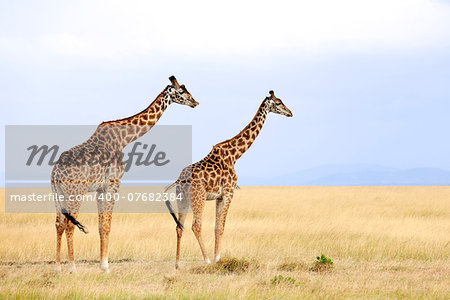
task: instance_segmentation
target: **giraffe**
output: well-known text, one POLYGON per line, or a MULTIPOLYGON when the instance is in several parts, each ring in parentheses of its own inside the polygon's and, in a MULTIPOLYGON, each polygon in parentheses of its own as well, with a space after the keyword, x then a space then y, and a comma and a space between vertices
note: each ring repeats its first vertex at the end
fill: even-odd
POLYGON ((175 268, 179 269, 180 245, 187 210, 190 204, 193 212, 193 220, 192 229, 198 241, 206 265, 211 262, 206 253, 202 237, 202 214, 206 200, 216 200, 215 241, 214 256, 217 263, 220 259, 221 239, 223 234, 226 218, 236 185, 237 177, 234 167, 237 160, 247 151, 254 141, 262 128, 267 116, 271 112, 289 117, 293 116, 292 112, 286 107, 280 99, 275 96, 274 91, 269 91, 270 96, 265 98, 259 107, 256 114, 250 123, 238 134, 232 138, 213 146, 211 152, 203 159, 183 169, 177 181, 167 187, 166 191, 175 186, 177 195, 182 195, 181 201, 177 201, 178 209, 178 219, 176 216, 169 201, 165 203, 176 223, 177 243, 175 268))
POLYGON ((105 201, 105 195, 113 195, 118 192, 121 179, 125 170, 122 158, 122 151, 124 147, 148 132, 159 119, 167 107, 172 103, 176 103, 193 107, 199 105, 183 85, 179 85, 175 77, 171 75, 169 79, 172 83, 166 87, 148 107, 141 112, 127 118, 104 122, 100 124, 90 138, 83 143, 62 153, 51 173, 51 181, 52 191, 59 195, 63 195, 64 201, 55 201, 57 210, 56 219, 56 273, 61 272, 60 256, 62 234, 66 233, 69 261, 69 269, 71 273, 76 271, 74 256, 73 242, 74 226, 78 227, 82 232, 87 233, 87 228, 78 221, 77 216, 82 201, 73 201, 77 196, 96 191, 97 199, 99 232, 100 238, 100 268, 109 274, 108 253, 108 244, 114 201, 105 201))

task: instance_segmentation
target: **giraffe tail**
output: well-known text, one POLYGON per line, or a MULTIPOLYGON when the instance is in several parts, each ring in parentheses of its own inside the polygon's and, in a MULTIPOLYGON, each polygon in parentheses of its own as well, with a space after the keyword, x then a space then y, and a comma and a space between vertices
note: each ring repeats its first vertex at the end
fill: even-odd
MULTIPOLYGON (((60 204, 56 206, 58 207, 59 205, 60 209, 60 212, 72 223, 79 228, 82 232, 86 234, 88 233, 88 229, 73 217, 65 208, 61 207, 61 204, 60 204)), ((59 186, 55 181, 53 177, 54 176, 52 172, 52 178, 51 183, 52 189, 54 193, 63 194, 60 187, 59 186)))
MULTIPOLYGON (((183 226, 179 221, 175 213, 174 212, 172 207, 170 201, 166 200, 168 201, 165 201, 165 205, 166 205, 170 213, 177 225, 177 227, 183 230, 183 226)), ((165 188, 164 193, 165 193, 174 186, 178 183, 178 180, 173 183, 165 188)))
POLYGON ((86 227, 83 225, 78 221, 71 215, 67 211, 66 209, 62 208, 61 211, 62 214, 72 223, 79 228, 79 230, 86 234, 89 233, 86 227))
POLYGON ((183 230, 183 226, 179 221, 176 215, 173 210, 173 209, 169 200, 168 200, 166 201, 165 202, 165 203, 170 213, 177 225, 177 227, 181 229, 182 230, 183 230))
POLYGON ((170 185, 166 187, 165 188, 164 193, 165 193, 170 189, 175 186, 178 182, 178 180, 176 181, 170 185))

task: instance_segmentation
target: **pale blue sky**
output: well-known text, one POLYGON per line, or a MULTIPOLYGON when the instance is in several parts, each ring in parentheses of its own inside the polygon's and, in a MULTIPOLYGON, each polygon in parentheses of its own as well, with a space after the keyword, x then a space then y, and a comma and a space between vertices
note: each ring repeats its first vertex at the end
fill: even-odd
MULTIPOLYGON (((166 4, 143 2, 120 2, 0 1, 0 75, 1 125, 10 124, 94 124, 131 115, 145 108, 168 83, 167 78, 174 73, 201 105, 194 109, 173 105, 165 113, 159 124, 193 124, 193 160, 197 161, 209 152, 212 145, 236 134, 250 121, 263 98, 273 89, 294 114, 294 119, 271 114, 257 140, 236 166, 239 175, 245 177, 270 177, 326 164, 368 163, 398 168, 432 167, 450 170, 450 141, 448 137, 450 101, 450 5, 446 1, 338 1, 291 2, 285 1, 271 3, 230 1, 222 6, 196 0, 188 5, 173 0, 166 4)), ((2 141, 1 165, 4 169, 4 146, 2 141)))

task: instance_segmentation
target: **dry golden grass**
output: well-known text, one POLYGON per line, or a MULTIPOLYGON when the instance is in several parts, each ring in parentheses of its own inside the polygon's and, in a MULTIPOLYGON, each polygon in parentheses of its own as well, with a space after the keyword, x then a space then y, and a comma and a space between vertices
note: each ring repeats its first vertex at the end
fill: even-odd
MULTIPOLYGON (((376 298, 450 298, 450 187, 243 187, 237 191, 230 210, 223 241, 223 255, 228 257, 221 265, 204 268, 196 239, 190 230, 191 216, 188 217, 182 243, 182 265, 179 271, 174 270, 175 236, 175 225, 169 214, 114 214, 110 246, 111 274, 103 274, 98 267, 99 244, 96 214, 83 214, 78 219, 90 229, 91 234, 85 235, 78 231, 75 236, 75 246, 78 274, 69 274, 65 264, 61 275, 54 275, 53 267, 55 244, 54 214, 5 214, 3 195, 0 205, 0 298, 30 297, 34 298, 89 297, 112 298, 376 298), (309 270, 315 258, 322 253, 334 260, 334 269, 322 273, 309 270), (277 275, 295 279, 295 283, 285 279, 275 285, 271 280, 277 275), (236 267, 237 272, 221 271, 236 267)), ((211 258, 213 249, 214 203, 208 203, 204 218, 204 239, 211 258)), ((63 246, 63 258, 67 249, 63 246)))

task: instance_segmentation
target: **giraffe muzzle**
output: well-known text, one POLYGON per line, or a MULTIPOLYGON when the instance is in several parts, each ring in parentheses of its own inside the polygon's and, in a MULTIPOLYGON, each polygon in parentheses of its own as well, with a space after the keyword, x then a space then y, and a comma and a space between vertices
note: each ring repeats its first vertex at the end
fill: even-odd
POLYGON ((196 101, 194 99, 190 104, 189 106, 193 108, 194 108, 200 104, 196 101))
POLYGON ((293 113, 287 108, 284 109, 282 114, 288 117, 293 117, 293 113))

